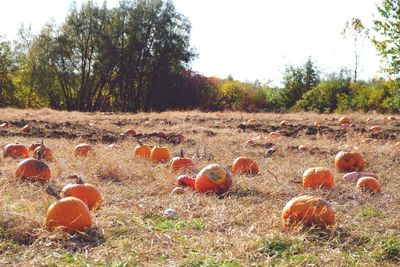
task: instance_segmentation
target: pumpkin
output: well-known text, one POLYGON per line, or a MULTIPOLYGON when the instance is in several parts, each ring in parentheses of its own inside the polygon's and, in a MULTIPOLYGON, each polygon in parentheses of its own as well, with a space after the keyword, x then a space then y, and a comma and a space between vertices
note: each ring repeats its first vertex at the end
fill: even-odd
POLYGON ((349 118, 344 116, 345 117, 341 117, 339 120, 340 123, 342 124, 346 124, 350 123, 350 119, 349 118))
POLYGON ((77 156, 84 157, 91 157, 95 156, 95 154, 93 150, 91 145, 83 143, 84 144, 78 144, 75 148, 74 153, 75 157, 79 157, 77 156))
POLYGON ((232 173, 241 174, 258 174, 259 170, 259 167, 257 163, 253 159, 246 157, 239 157, 235 159, 232 165, 232 173))
POLYGON ((335 214, 328 202, 321 198, 316 196, 303 195, 303 196, 296 197, 291 200, 287 203, 283 209, 282 213, 283 227, 286 229, 290 229, 302 226, 310 227, 311 226, 317 226, 323 228, 335 225, 336 221, 335 218, 335 214))
POLYGON ((364 144, 368 144, 372 142, 373 141, 375 140, 371 138, 366 138, 362 140, 361 143, 364 144))
POLYGON ((359 152, 355 151, 347 150, 343 150, 338 153, 335 158, 335 165, 336 169, 340 172, 346 172, 361 171, 363 170, 365 166, 365 162, 362 156, 359 152))
POLYGON ((301 151, 309 151, 311 148, 309 146, 305 145, 299 145, 298 150, 301 151))
POLYGON ((51 177, 51 173, 49 168, 47 164, 40 160, 32 158, 29 158, 22 160, 18 165, 15 173, 16 177, 22 179, 32 181, 42 181, 46 182, 50 181, 51 177))
POLYGON ((169 151, 166 147, 156 146, 151 150, 150 159, 151 161, 158 162, 165 162, 169 161, 170 157, 169 151))
POLYGON ((150 146, 146 144, 143 144, 138 138, 137 140, 137 144, 134 150, 134 155, 137 157, 141 157, 147 159, 149 159, 150 158, 151 150, 150 146))
POLYGON ((134 136, 138 133, 133 129, 128 129, 125 131, 125 135, 129 135, 134 136))
POLYGON ((97 187, 89 183, 87 183, 80 177, 76 175, 72 175, 68 177, 74 179, 73 183, 66 184, 61 191, 61 198, 68 197, 75 197, 81 200, 88 206, 89 210, 95 210, 99 207, 103 200, 102 196, 100 192, 97 187))
POLYGON ((162 131, 158 131, 156 134, 156 136, 162 138, 166 138, 167 136, 166 132, 162 131))
POLYGON ((5 123, 0 124, 0 128, 8 128, 9 126, 7 122, 3 122, 5 123))
POLYGON ((188 170, 192 170, 196 167, 195 166, 193 162, 192 159, 184 157, 184 154, 182 149, 180 157, 173 157, 170 162, 171 170, 173 171, 188 170))
POLYGON ((360 178, 365 177, 372 177, 376 179, 379 179, 379 176, 375 174, 371 173, 359 172, 352 172, 345 174, 343 177, 344 180, 352 182, 357 182, 360 178))
POLYGON ((29 147, 29 151, 35 152, 34 151, 35 149, 41 145, 40 141, 39 143, 32 143, 29 147))
POLYGON ((181 175, 177 178, 176 183, 176 185, 185 187, 187 186, 193 188, 195 188, 195 178, 190 177, 187 175, 181 175))
POLYGON ((250 139, 246 141, 245 144, 245 148, 247 146, 251 146, 255 144, 254 140, 250 139))
POLYGON ((272 139, 273 138, 279 137, 282 135, 278 132, 270 132, 269 135, 272 139))
POLYGON ((26 126, 23 126, 20 130, 25 133, 29 133, 31 129, 32 128, 28 125, 24 125, 26 126))
POLYGON ((210 164, 205 167, 199 172, 195 178, 192 178, 186 175, 179 176, 176 182, 178 186, 186 186, 190 187, 194 189, 198 192, 213 192, 217 194, 222 194, 228 191, 232 184, 232 178, 230 172, 220 164, 210 164))
POLYGON ((387 119, 388 120, 397 120, 396 117, 392 116, 388 116, 387 119))
POLYGON ((57 199, 56 203, 51 204, 47 211, 46 218, 46 227, 50 230, 61 228, 69 232, 82 231, 92 226, 92 221, 90 213, 88 208, 84 202, 78 198, 74 197, 70 197, 60 198, 59 194, 50 186, 47 189, 47 193, 56 197, 57 199))
MULTIPOLYGON (((48 147, 44 147, 43 153, 42 155, 42 159, 49 161, 53 161, 54 159, 51 149, 48 147)), ((33 152, 33 158, 38 158, 38 155, 41 148, 40 149, 40 145, 38 148, 37 146, 33 152)))
POLYGON ((361 190, 365 192, 376 193, 380 192, 381 191, 381 187, 379 182, 376 178, 366 176, 368 177, 362 177, 357 181, 356 188, 361 190))
POLYGON ((379 132, 383 130, 384 129, 380 126, 371 126, 370 129, 370 131, 375 132, 379 132))
POLYGON ((19 158, 28 158, 29 156, 29 149, 25 145, 16 143, 11 143, 13 144, 8 144, 4 146, 3 151, 3 157, 19 158))
POLYGON ((309 168, 304 172, 302 177, 303 181, 303 188, 320 189, 332 189, 334 186, 334 178, 332 173, 328 168, 322 167, 317 167, 313 168, 309 168))

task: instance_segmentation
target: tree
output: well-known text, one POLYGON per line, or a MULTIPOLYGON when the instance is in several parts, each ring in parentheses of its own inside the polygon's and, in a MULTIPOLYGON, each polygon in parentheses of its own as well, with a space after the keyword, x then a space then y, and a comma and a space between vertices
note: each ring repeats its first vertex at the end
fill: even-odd
POLYGON ((311 89, 316 86, 319 82, 319 72, 310 57, 303 65, 299 67, 289 66, 286 68, 283 79, 284 83, 284 96, 286 104, 286 108, 290 108, 301 98, 303 94, 311 89))
POLYGON ((377 49, 379 54, 385 62, 384 71, 391 75, 395 76, 396 78, 400 78, 399 73, 400 75, 400 0, 383 0, 380 6, 378 6, 378 11, 380 15, 380 19, 374 20, 374 28, 378 35, 373 37, 372 41, 377 49))
POLYGON ((6 41, 2 41, 0 38, 0 106, 17 105, 17 100, 15 96, 15 86, 12 80, 12 74, 16 71, 15 60, 13 57, 13 55, 10 43, 6 41))
POLYGON ((359 18, 352 18, 351 21, 347 21, 344 28, 342 33, 344 37, 351 37, 354 43, 354 69, 353 82, 357 82, 357 80, 359 72, 360 50, 359 44, 359 40, 363 38, 367 38, 369 34, 369 29, 365 28, 365 27, 362 22, 359 18))

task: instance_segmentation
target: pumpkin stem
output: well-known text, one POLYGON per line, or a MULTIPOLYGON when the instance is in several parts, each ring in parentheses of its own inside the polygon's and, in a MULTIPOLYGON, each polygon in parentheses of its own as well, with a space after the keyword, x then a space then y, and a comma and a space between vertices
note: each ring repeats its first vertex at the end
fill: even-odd
POLYGON ((84 178, 83 180, 82 177, 76 174, 70 174, 72 175, 68 175, 67 178, 72 180, 74 182, 72 183, 79 184, 84 184, 85 182, 84 178))
POLYGON ((57 200, 61 199, 60 195, 56 190, 53 185, 50 184, 46 189, 46 193, 56 198, 57 200))
POLYGON ((143 144, 139 138, 136 138, 136 141, 141 147, 143 144))
POLYGON ((38 160, 41 161, 43 156, 45 147, 44 144, 44 139, 41 140, 40 148, 38 152, 38 160))
POLYGON ((181 149, 180 154, 181 157, 184 158, 184 153, 183 149, 181 149))

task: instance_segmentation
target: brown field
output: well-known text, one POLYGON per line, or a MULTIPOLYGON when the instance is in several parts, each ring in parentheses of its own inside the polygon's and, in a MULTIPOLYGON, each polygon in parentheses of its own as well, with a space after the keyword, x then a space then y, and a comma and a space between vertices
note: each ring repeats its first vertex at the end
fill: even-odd
POLYGON ((32 110, 0 109, 0 123, 9 122, 10 128, 0 129, 0 144, 19 142, 27 145, 45 138, 45 142, 54 152, 57 161, 50 163, 54 186, 59 189, 69 182, 65 175, 76 173, 98 186, 104 196, 104 203, 100 209, 92 213, 94 226, 85 232, 73 234, 46 230, 44 224, 47 208, 55 199, 45 193, 45 185, 17 181, 14 173, 20 159, 0 158, 0 266, 211 266, 327 266, 376 266, 400 264, 400 219, 398 209, 400 201, 399 136, 400 120, 388 121, 386 115, 357 113, 347 114, 356 127, 341 127, 338 122, 339 114, 323 115, 311 113, 281 114, 261 113, 256 114, 224 112, 218 113, 184 112, 146 113, 131 114, 60 112, 46 109, 32 110), (229 167, 237 156, 250 156, 259 163, 261 173, 255 176, 235 175, 232 189, 223 196, 193 193, 189 188, 181 195, 171 195, 178 174, 170 171, 167 164, 157 164, 133 158, 133 150, 136 145, 134 138, 119 135, 129 128, 138 129, 142 140, 151 145, 161 144, 169 148, 173 155, 178 155, 181 148, 193 158, 198 170, 210 163, 220 163, 229 167), (310 193, 325 198, 335 210, 337 223, 336 228, 325 231, 314 229, 286 232, 282 229, 281 210, 292 197, 310 193), (342 175, 334 169, 334 157, 338 151, 351 146, 359 147, 367 163, 366 171, 380 174, 383 193, 375 195, 358 192, 354 184, 343 180, 342 175), (329 167, 335 175, 335 188, 330 191, 301 189, 301 176, 305 169, 317 166, 329 167), (73 152, 76 145, 83 142, 92 143, 98 155, 94 158, 75 158, 73 152), (179 216, 175 219, 164 218, 163 211, 168 208, 174 208, 179 216), (28 122, 33 128, 30 133, 22 133, 18 129, 28 122), (368 129, 373 125, 383 126, 384 131, 372 134, 368 129), (296 149, 301 144, 312 146, 311 151, 301 152, 296 149), (168 133, 166 138, 157 138, 154 133, 161 130, 168 133), (276 138, 269 138, 270 131, 279 131, 283 136, 276 138), (253 137, 257 145, 245 147, 244 142, 253 137), (253 117, 257 123, 247 125, 241 124, 253 117), (360 142, 366 137, 374 139, 366 145, 360 142), (287 125, 280 125, 281 120, 287 120, 287 125), (186 137, 182 142, 178 134, 186 137))

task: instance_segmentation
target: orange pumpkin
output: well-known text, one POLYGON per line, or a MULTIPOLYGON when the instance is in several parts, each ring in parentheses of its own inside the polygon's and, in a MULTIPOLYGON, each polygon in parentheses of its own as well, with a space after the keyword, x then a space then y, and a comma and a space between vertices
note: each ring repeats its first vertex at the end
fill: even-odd
POLYGON ((381 187, 379 182, 376 178, 366 176, 368 177, 363 177, 357 180, 356 188, 361 190, 365 192, 366 191, 372 193, 377 193, 381 191, 381 187))
POLYGON ((83 201, 87 205, 90 210, 95 210, 99 207, 103 200, 102 196, 100 192, 97 187, 89 183, 85 183, 85 181, 78 176, 74 175, 73 176, 69 176, 75 180, 75 181, 64 186, 61 192, 61 198, 68 197, 75 197, 83 201))
POLYGON ((46 182, 50 181, 51 177, 51 173, 49 168, 47 164, 38 159, 28 158, 23 160, 22 160, 17 167, 15 174, 17 178, 32 181, 41 181, 46 182))
POLYGON ((335 165, 336 169, 340 172, 346 172, 361 171, 363 170, 365 166, 365 162, 361 154, 357 151, 343 150, 338 153, 335 158, 335 165))
POLYGON ((330 205, 323 199, 319 197, 313 196, 305 195, 294 198, 287 203, 283 209, 282 214, 283 226, 285 229, 289 229, 304 226, 308 227, 312 226, 316 226, 324 228, 335 225, 336 221, 334 212, 330 205))
POLYGON ((59 199, 48 208, 46 218, 46 226, 49 230, 61 227, 65 230, 72 232, 75 231, 82 231, 92 226, 92 221, 90 213, 88 208, 84 202, 79 199, 75 197, 64 197, 66 198, 59 199))
POLYGON ((193 162, 192 159, 184 157, 184 154, 182 149, 181 151, 181 156, 179 157, 173 157, 170 162, 170 164, 172 171, 188 170, 192 170, 196 167, 195 166, 193 162))
POLYGON ((32 143, 29 147, 29 151, 32 151, 32 153, 35 149, 41 145, 41 143, 32 143))
POLYGON ((28 125, 26 125, 22 127, 21 130, 21 131, 25 133, 29 133, 31 129, 32 128, 28 125))
POLYGON ((380 126, 371 126, 370 129, 372 132, 379 132, 383 130, 384 129, 380 126))
MULTIPOLYGON (((43 152, 42 159, 49 161, 53 161, 54 159, 51 149, 47 147, 44 147, 43 152)), ((38 147, 36 147, 33 153, 33 158, 38 158, 38 155, 40 150, 40 146, 38 147)))
POLYGON ((135 148, 134 151, 134 155, 138 157, 142 157, 143 158, 148 159, 150 158, 151 150, 150 146, 146 144, 139 143, 135 148))
POLYGON ((271 138, 276 138, 281 136, 282 135, 278 132, 270 132, 269 135, 271 138))
POLYGON ((29 148, 22 144, 17 144, 11 143, 13 144, 7 144, 3 149, 3 157, 19 158, 28 158, 29 156, 29 148))
POLYGON ((128 129, 125 131, 125 135, 130 135, 134 136, 138 133, 133 129, 128 129))
POLYGON ((342 124, 346 124, 350 123, 350 119, 349 118, 344 116, 345 117, 341 117, 339 120, 340 123, 342 124))
POLYGON ((239 157, 235 159, 232 166, 232 172, 238 174, 258 174, 259 170, 259 167, 257 163, 253 159, 246 157, 239 157))
POLYGON ((151 161, 158 162, 165 162, 169 161, 170 157, 170 155, 169 151, 166 147, 156 146, 151 150, 150 159, 151 161))
POLYGON ((334 186, 334 178, 332 173, 328 168, 322 167, 317 167, 313 168, 309 168, 304 172, 302 177, 303 181, 303 188, 320 189, 332 189, 334 186))
POLYGON ((95 155, 94 151, 93 150, 91 145, 83 143, 84 144, 78 144, 75 148, 74 153, 75 157, 79 157, 77 156, 84 157, 94 157, 95 155))

